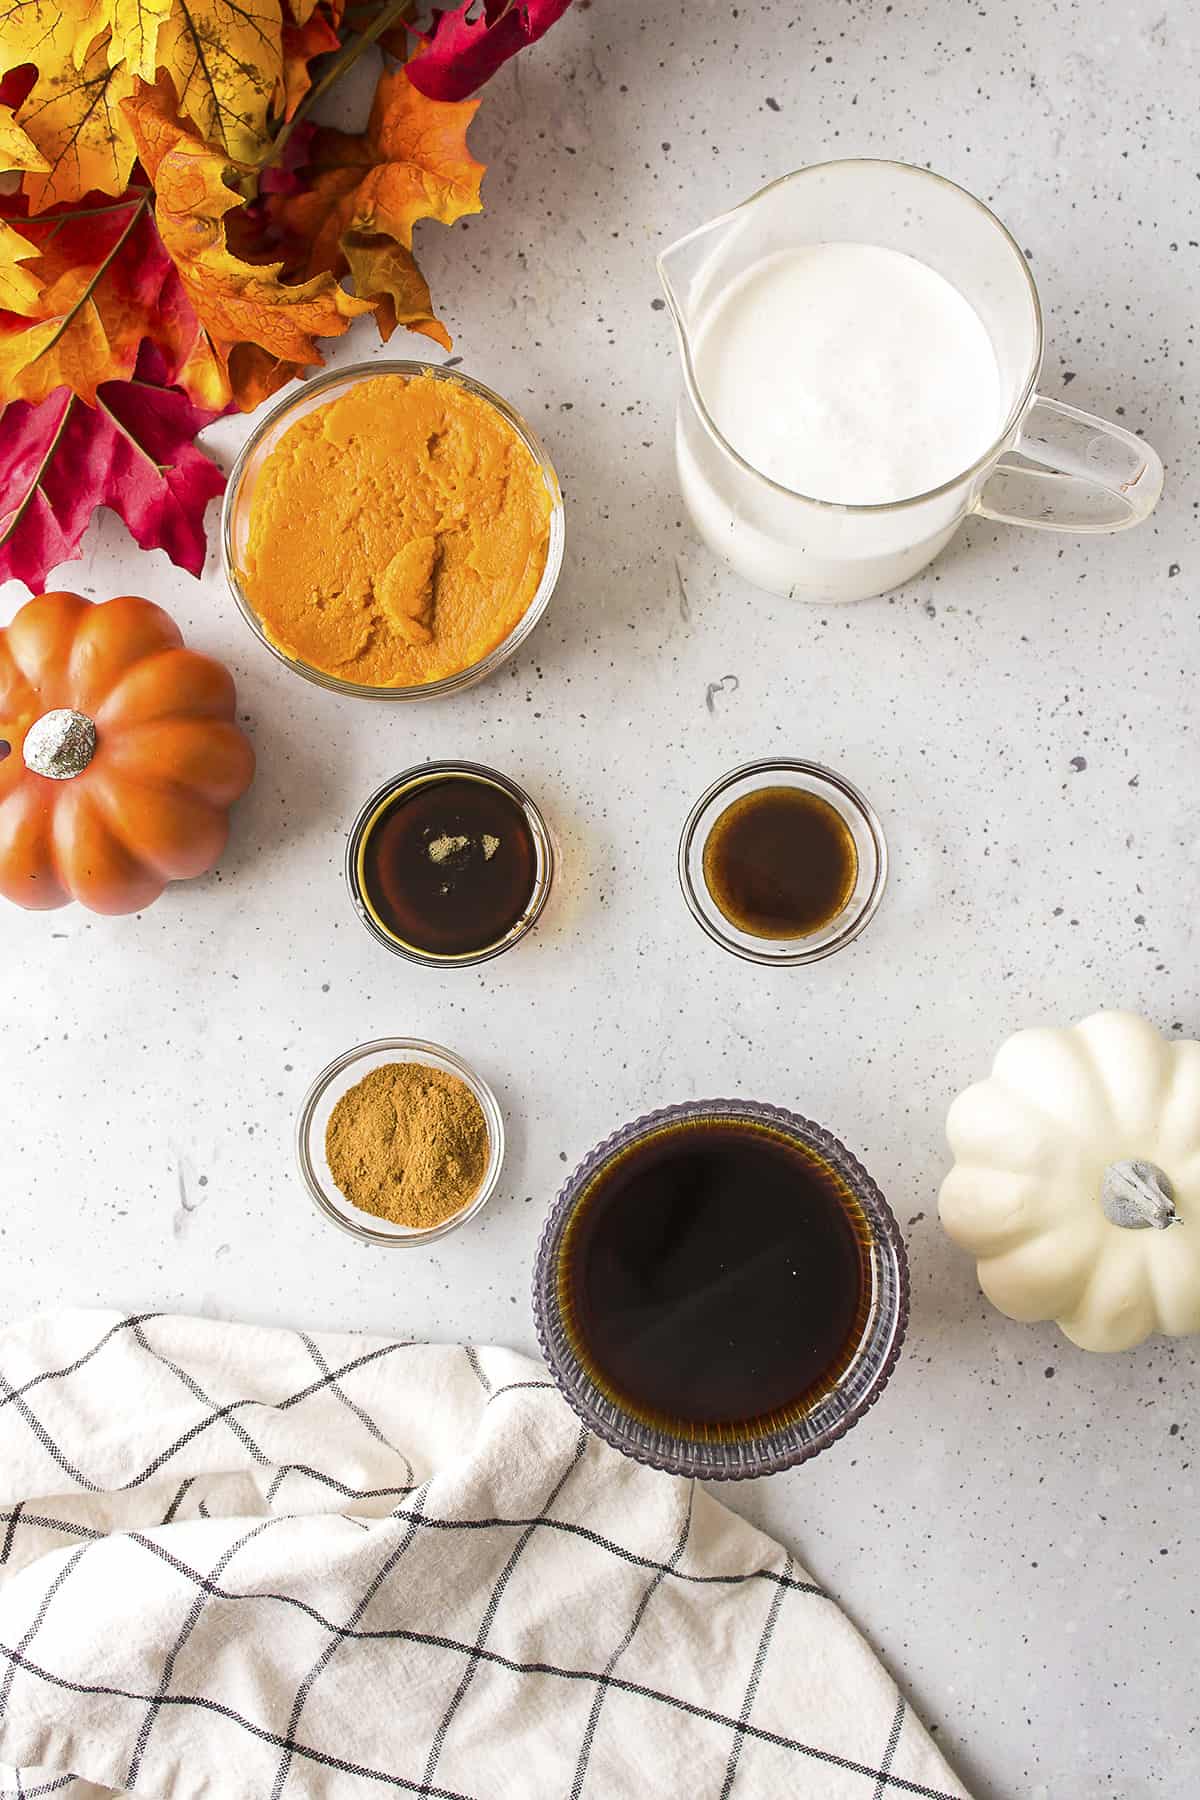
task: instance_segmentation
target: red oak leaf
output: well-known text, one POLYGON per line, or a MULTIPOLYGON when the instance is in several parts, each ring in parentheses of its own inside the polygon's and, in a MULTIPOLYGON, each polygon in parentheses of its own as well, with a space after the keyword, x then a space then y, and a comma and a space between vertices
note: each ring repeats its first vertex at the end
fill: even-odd
POLYGON ((92 408, 63 386, 38 404, 11 402, 0 417, 0 579, 14 577, 41 592, 50 568, 79 556, 82 535, 96 507, 106 505, 120 516, 141 548, 164 548, 173 562, 199 576, 205 557, 204 511, 208 501, 224 490, 225 476, 190 440, 219 414, 196 407, 179 389, 157 385, 152 376, 162 371, 152 355, 140 361, 134 379, 102 383, 92 408))
POLYGON ((484 84, 506 60, 542 36, 566 10, 571 0, 483 0, 464 0, 456 9, 435 10, 433 23, 424 38, 424 44, 406 64, 406 73, 414 86, 430 98, 446 101, 463 100, 484 84))

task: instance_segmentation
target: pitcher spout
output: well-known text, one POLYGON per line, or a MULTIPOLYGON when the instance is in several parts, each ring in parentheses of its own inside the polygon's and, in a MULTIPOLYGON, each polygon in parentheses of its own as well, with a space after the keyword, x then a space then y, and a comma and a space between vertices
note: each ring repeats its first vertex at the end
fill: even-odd
POLYGON ((689 362, 696 326, 719 279, 719 271, 725 261, 724 252, 736 231, 743 208, 739 207, 696 228, 663 250, 655 259, 659 280, 676 328, 682 355, 689 362))

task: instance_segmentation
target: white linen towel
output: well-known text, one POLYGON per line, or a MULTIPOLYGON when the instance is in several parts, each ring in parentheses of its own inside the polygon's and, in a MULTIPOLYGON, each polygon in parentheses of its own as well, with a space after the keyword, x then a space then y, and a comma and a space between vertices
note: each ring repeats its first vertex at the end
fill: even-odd
POLYGON ((507 1351, 261 1329, 180 1317, 75 1311, 43 1316, 0 1332, 0 1791, 7 1800, 131 1791, 165 1800, 306 1800, 413 1794, 440 1800, 774 1799, 965 1800, 964 1792, 857 1632, 789 1555, 693 1484, 640 1467, 587 1434, 539 1367, 507 1351))

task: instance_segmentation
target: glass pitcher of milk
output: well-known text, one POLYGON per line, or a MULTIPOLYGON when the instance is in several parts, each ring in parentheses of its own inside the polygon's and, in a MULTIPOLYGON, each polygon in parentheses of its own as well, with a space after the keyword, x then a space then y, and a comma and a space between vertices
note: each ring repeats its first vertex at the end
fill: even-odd
POLYGON ((659 257, 659 272, 678 332, 685 380, 675 430, 681 493, 700 536, 747 579, 770 592, 822 601, 863 599, 903 584, 932 560, 970 513, 1038 529, 1094 533, 1118 530, 1147 518, 1159 498, 1164 473, 1158 455, 1132 432, 1035 393, 1043 356, 1042 312, 1030 269, 1011 235, 986 207, 957 186, 924 170, 886 161, 858 160, 817 165, 783 177, 738 207, 679 240, 659 257))

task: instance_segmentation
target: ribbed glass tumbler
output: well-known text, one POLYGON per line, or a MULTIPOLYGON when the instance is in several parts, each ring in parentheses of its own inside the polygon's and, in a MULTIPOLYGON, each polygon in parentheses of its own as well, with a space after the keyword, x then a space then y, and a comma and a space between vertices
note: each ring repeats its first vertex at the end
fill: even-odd
POLYGON ((565 1398, 591 1430, 625 1454, 662 1470, 711 1480, 747 1478, 780 1471, 809 1459, 843 1436, 876 1400, 895 1366, 907 1322, 909 1299, 907 1260, 898 1224, 874 1181, 853 1155, 826 1129, 780 1108, 742 1099, 691 1102, 654 1112, 622 1128, 593 1151, 568 1180, 552 1208, 541 1237, 534 1274, 535 1323, 544 1357, 565 1398), (864 1271, 864 1299, 857 1334, 844 1367, 812 1401, 780 1422, 768 1419, 760 1429, 740 1423, 655 1424, 639 1416, 634 1400, 621 1396, 598 1368, 593 1375, 575 1316, 568 1245, 572 1218, 586 1204, 612 1163, 638 1143, 680 1124, 754 1125, 822 1161, 845 1187, 857 1216, 864 1271))

